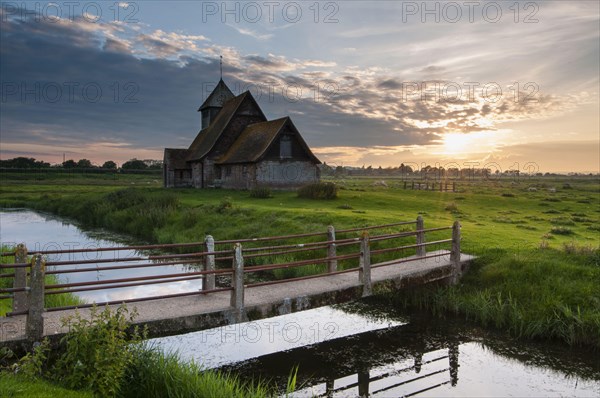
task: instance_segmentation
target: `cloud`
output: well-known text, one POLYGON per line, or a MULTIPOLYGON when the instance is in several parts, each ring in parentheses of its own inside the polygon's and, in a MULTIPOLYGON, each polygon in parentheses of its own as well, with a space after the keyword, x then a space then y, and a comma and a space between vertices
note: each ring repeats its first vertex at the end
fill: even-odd
MULTIPOLYGON (((119 156, 141 157, 138 153, 159 153, 163 147, 187 147, 198 132, 199 124, 197 109, 219 78, 218 55, 225 56, 226 81, 237 95, 249 87, 269 118, 291 115, 310 146, 324 152, 329 146, 335 154, 346 153, 345 159, 363 162, 399 153, 408 156, 406 148, 437 146, 445 134, 495 132, 507 124, 525 120, 546 119, 566 114, 582 103, 594 102, 594 92, 539 93, 533 101, 515 101, 508 83, 502 83, 503 95, 493 102, 478 89, 470 99, 462 81, 454 82, 447 77, 451 70, 449 59, 415 63, 409 68, 397 71, 381 66, 350 66, 324 59, 290 57, 275 53, 245 53, 239 48, 221 45, 204 36, 102 23, 91 24, 81 20, 54 23, 8 19, 0 25, 3 40, 0 48, 3 92, 1 127, 3 155, 35 148, 42 154, 79 149, 109 153, 110 144, 118 144, 119 156), (462 96, 456 100, 439 88, 457 82, 463 89, 462 96), (406 80, 407 73, 414 78, 435 72, 435 79, 406 80), (52 90, 58 87, 62 91, 58 101, 51 101, 52 90), (418 83, 417 91, 407 92, 406 83, 418 83), (428 87, 438 88, 433 98, 428 98, 428 87), (99 87, 101 92, 97 99, 93 96, 99 87)), ((529 92, 521 90, 518 97, 526 99, 529 92)))
POLYGON ((234 25, 228 24, 228 25, 239 33, 243 35, 252 37, 258 40, 262 41, 271 39, 274 35, 269 33, 270 34, 262 34, 250 29, 246 28, 239 27, 234 25))

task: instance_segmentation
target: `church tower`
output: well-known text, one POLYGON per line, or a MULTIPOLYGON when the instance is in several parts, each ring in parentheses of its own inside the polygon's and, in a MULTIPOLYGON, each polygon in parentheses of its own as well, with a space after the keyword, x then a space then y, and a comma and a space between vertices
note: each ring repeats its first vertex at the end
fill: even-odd
POLYGON ((224 103, 228 100, 235 97, 234 95, 221 78, 217 85, 198 110, 201 114, 201 129, 207 128, 214 120, 216 116, 223 106, 224 103))

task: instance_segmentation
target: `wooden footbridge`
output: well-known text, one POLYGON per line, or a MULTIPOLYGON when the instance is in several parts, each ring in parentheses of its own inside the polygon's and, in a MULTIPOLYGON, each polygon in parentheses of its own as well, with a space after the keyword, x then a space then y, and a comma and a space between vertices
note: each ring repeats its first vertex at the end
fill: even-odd
POLYGON ((452 226, 425 228, 421 216, 413 221, 335 231, 331 225, 326 232, 270 237, 215 241, 210 235, 202 242, 176 244, 42 251, 29 256, 25 245, 18 245, 14 252, 0 254, 5 257, 12 256, 15 260, 13 264, 0 264, 0 278, 13 278, 13 288, 0 289, 0 299, 13 299, 13 310, 0 319, 0 345, 21 345, 41 340, 44 336, 59 337, 68 331, 62 320, 78 311, 84 317, 89 315, 91 306, 118 306, 126 303, 128 309, 137 311, 135 323, 147 326, 150 337, 189 332, 280 315, 355 300, 385 289, 398 289, 443 280, 455 284, 472 257, 460 253, 460 224, 456 221, 452 226), (44 309, 45 296, 137 287, 159 284, 198 281, 193 290, 160 295, 140 296, 119 300, 44 309), (116 270, 134 271, 129 278, 98 279, 72 283, 65 281, 50 284, 46 282, 46 275, 55 275, 62 279, 63 275, 84 272, 102 272, 106 274, 116 270), (56 255, 114 252, 113 258, 55 261, 56 255), (177 271, 158 275, 135 276, 153 267, 187 265, 186 272, 177 271), (124 250, 137 250, 138 256, 118 256, 124 250), (293 272, 307 267, 311 267, 309 272, 293 272))

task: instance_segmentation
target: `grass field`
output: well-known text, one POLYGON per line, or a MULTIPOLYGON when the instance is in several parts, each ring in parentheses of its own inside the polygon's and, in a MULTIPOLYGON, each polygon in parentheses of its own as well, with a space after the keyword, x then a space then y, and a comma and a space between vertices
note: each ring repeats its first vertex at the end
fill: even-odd
POLYGON ((340 189, 336 200, 299 199, 295 192, 276 192, 268 199, 252 198, 247 191, 177 189, 164 190, 154 176, 120 176, 117 183, 95 178, 22 180, 5 175, 0 193, 0 206, 38 209, 73 218, 88 226, 103 227, 132 235, 150 242, 168 243, 198 241, 211 233, 217 240, 323 231, 332 223, 337 229, 413 220, 420 214, 424 217, 426 227, 449 226, 455 219, 462 223, 462 251, 480 256, 472 271, 459 286, 400 298, 407 305, 421 305, 436 311, 453 311, 469 316, 485 324, 505 329, 518 336, 556 338, 571 344, 589 344, 600 347, 600 191, 599 177, 529 177, 457 181, 458 192, 403 190, 403 180, 385 178, 388 187, 374 186, 373 182, 382 178, 350 178, 334 180, 340 189))

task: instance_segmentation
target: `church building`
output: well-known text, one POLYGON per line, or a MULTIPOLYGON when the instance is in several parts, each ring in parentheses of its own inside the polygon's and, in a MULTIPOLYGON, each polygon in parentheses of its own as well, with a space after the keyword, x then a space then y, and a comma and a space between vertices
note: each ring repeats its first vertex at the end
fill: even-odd
POLYGON ((308 146, 289 117, 268 121, 249 90, 236 97, 221 78, 217 85, 198 110, 201 114, 201 130, 187 149, 166 148, 164 152, 164 187, 178 187, 248 189, 256 187, 268 187, 276 189, 296 188, 305 184, 319 181, 319 161, 308 146))

